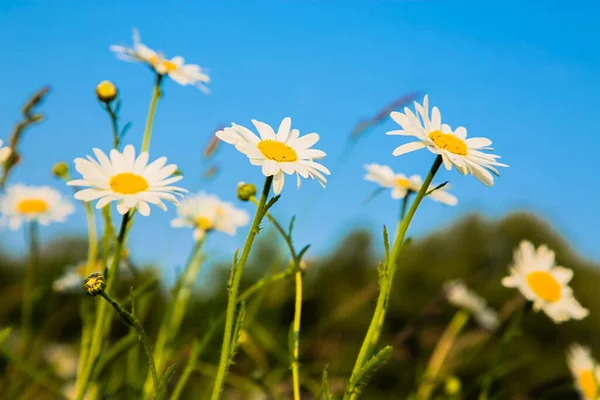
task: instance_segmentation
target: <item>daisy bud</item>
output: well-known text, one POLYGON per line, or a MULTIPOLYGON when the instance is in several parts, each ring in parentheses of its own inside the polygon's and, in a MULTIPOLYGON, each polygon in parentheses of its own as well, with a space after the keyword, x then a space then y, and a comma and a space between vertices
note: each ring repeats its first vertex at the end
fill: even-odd
POLYGON ((246 183, 241 181, 238 185, 237 190, 237 194, 238 198, 242 201, 249 201, 251 197, 255 196, 257 192, 255 185, 246 183))
POLYGON ((455 376, 451 376, 446 379, 445 384, 445 390, 446 394, 450 396, 454 396, 460 393, 462 388, 461 381, 455 376))
POLYGON ((96 87, 96 94, 98 99, 103 102, 108 103, 112 102, 117 96, 118 92, 117 88, 112 82, 108 81, 101 81, 96 87))
POLYGON ((64 178, 68 175, 69 171, 69 167, 67 163, 62 161, 60 161, 55 164, 52 169, 52 174, 58 178, 64 178))
POLYGON ((99 273, 93 273, 87 277, 84 281, 82 286, 87 293, 91 296, 95 296, 103 292, 106 287, 106 283, 103 275, 99 273))

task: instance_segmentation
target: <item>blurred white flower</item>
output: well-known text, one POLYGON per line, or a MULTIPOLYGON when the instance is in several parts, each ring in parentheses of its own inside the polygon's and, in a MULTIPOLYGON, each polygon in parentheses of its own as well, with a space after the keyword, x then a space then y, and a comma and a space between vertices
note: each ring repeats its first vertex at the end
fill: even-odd
POLYGON ((117 201, 117 211, 123 215, 131 209, 137 209, 141 215, 148 216, 150 212, 149 202, 166 211, 165 200, 177 205, 178 201, 176 197, 187 190, 174 186, 168 186, 182 179, 181 175, 173 176, 178 167, 174 164, 166 165, 167 157, 161 157, 148 165, 149 156, 147 152, 143 152, 136 158, 133 145, 126 145, 122 153, 115 149, 110 150, 110 159, 105 153, 98 149, 93 149, 98 161, 90 157, 86 159, 80 158, 75 159, 76 170, 82 175, 82 179, 73 180, 67 183, 72 186, 86 186, 90 188, 79 190, 75 195, 76 199, 88 202, 99 199, 95 207, 100 209, 113 201, 117 201))
POLYGON ((509 167, 496 161, 500 156, 482 152, 482 150, 494 150, 489 146, 493 143, 487 138, 479 137, 467 139, 467 130, 462 126, 453 131, 450 126, 441 122, 441 113, 437 107, 433 107, 431 119, 429 115, 428 96, 426 95, 422 106, 415 101, 416 115, 406 106, 403 113, 395 111, 390 114, 391 118, 403 128, 385 133, 391 135, 414 136, 420 140, 399 146, 393 151, 393 155, 397 156, 420 149, 426 148, 433 153, 442 157, 445 168, 450 171, 453 164, 462 175, 470 173, 487 186, 493 186, 494 180, 488 169, 498 175, 498 171, 493 167, 497 166, 504 167, 509 167))
POLYGON ((300 177, 307 178, 316 178, 324 188, 327 181, 323 174, 329 175, 330 171, 322 165, 313 161, 325 157, 326 153, 320 150, 310 148, 319 141, 318 133, 310 133, 300 137, 298 129, 291 129, 291 118, 287 117, 282 120, 276 134, 270 125, 253 119, 252 122, 260 134, 260 138, 247 128, 236 124, 216 132, 217 137, 227 143, 234 145, 236 149, 247 156, 251 164, 262 167, 262 173, 266 176, 273 176, 273 186, 275 194, 279 194, 284 186, 285 174, 291 175, 295 173, 297 177, 297 186, 300 187, 300 177))
POLYGON ((600 367, 598 367, 596 362, 591 355, 590 349, 575 343, 570 346, 567 352, 567 361, 575 382, 577 388, 580 393, 582 399, 587 400, 596 400, 598 392, 598 386, 597 384, 600 380, 600 367))
MULTIPOLYGON (((396 173, 388 166, 372 163, 364 166, 367 171, 365 176, 365 180, 377 183, 382 187, 391 189, 391 195, 393 199, 403 199, 410 191, 415 193, 420 190, 423 181, 419 175, 413 175, 409 177, 400 173, 396 173)), ((457 201, 456 197, 448 193, 449 185, 446 185, 434 191, 428 197, 434 200, 450 206, 456 205, 457 201)), ((432 184, 427 190, 433 190, 437 185, 432 184)))
POLYGON ((76 375, 78 364, 78 353, 71 346, 64 344, 49 344, 44 346, 42 353, 45 359, 52 367, 57 375, 63 379, 74 378, 76 375))
POLYGON ((514 253, 513 264, 509 267, 510 275, 502 280, 502 284, 506 287, 519 289, 525 298, 533 302, 533 307, 535 311, 543 310, 554 322, 560 323, 570 319, 580 320, 588 316, 589 311, 581 306, 573 295, 572 290, 568 285, 573 276, 573 271, 563 267, 555 265, 555 254, 545 245, 541 245, 536 249, 530 241, 522 241, 514 253))
POLYGON ((195 228, 193 234, 196 240, 203 239, 207 232, 213 231, 219 231, 231 235, 235 235, 237 229, 249 223, 249 215, 245 210, 237 209, 232 203, 221 201, 216 195, 208 195, 204 193, 198 193, 198 194, 186 197, 181 203, 177 210, 178 217, 171 221, 171 225, 178 228, 187 226, 195 228))
POLYGON ((35 221, 42 225, 47 225, 53 222, 64 222, 67 216, 73 213, 75 209, 73 203, 56 190, 48 186, 29 186, 21 184, 16 184, 7 188, 5 194, 0 197, 0 211, 2 215, 0 222, 3 226, 8 225, 11 230, 15 230, 19 228, 24 221, 28 222, 35 221))
POLYGON ((462 280, 452 280, 444 284, 444 289, 447 298, 450 303, 460 308, 466 309, 467 311, 471 312, 473 316, 482 327, 489 330, 495 330, 499 324, 499 321, 497 312, 488 306, 486 300, 479 296, 474 292, 468 289, 462 280))

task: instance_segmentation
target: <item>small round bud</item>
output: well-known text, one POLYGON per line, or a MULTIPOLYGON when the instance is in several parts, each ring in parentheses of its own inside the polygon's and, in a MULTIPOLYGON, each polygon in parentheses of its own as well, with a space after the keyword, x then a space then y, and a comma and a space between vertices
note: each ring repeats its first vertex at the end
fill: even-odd
POLYGON ((117 96, 118 92, 117 88, 112 82, 108 81, 101 81, 96 87, 96 94, 98 99, 103 102, 108 103, 112 102, 117 96))
POLYGON ((93 273, 87 277, 84 281, 82 286, 87 293, 91 296, 95 296, 103 292, 106 287, 106 283, 103 275, 99 273, 93 273))
POLYGON ((67 163, 62 161, 60 161, 55 164, 52 169, 52 174, 58 178, 62 178, 66 177, 69 172, 69 167, 67 163))
POLYGON ((460 380, 455 376, 450 376, 446 379, 445 384, 445 391, 447 395, 453 396, 459 394, 461 391, 462 385, 460 380))
POLYGON ((237 194, 238 198, 242 201, 249 201, 251 197, 255 196, 257 192, 255 185, 246 183, 241 181, 238 185, 237 190, 237 194))
POLYGON ((249 342, 249 336, 246 330, 242 329, 239 334, 238 340, 238 344, 242 345, 245 344, 249 342))

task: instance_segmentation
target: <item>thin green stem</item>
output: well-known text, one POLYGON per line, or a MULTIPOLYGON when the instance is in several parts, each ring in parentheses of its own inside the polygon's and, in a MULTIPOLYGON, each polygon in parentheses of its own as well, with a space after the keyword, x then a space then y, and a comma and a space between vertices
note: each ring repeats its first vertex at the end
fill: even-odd
MULTIPOLYGON (((200 271, 201 263, 201 251, 203 240, 200 240, 195 243, 189 258, 185 269, 178 279, 173 291, 173 296, 167 312, 163 319, 155 345, 155 358, 157 371, 161 374, 172 352, 172 346, 171 342, 178 332, 187 308, 193 287, 200 271)), ((144 386, 144 394, 147 398, 151 392, 151 384, 150 377, 148 377, 144 386)))
POLYGON ((399 221, 401 221, 405 218, 408 207, 408 203, 410 196, 414 193, 412 190, 408 190, 402 201, 401 211, 399 221))
POLYGON ((152 129, 155 113, 158 100, 161 96, 161 84, 163 75, 157 74, 152 96, 149 108, 146 125, 145 129, 142 143, 141 152, 147 152, 149 149, 152 131, 152 129))
MULTIPOLYGON (((103 302, 98 304, 96 318, 91 341, 89 354, 86 361, 86 365, 82 372, 78 377, 77 382, 77 400, 82 400, 85 394, 97 359, 100 354, 107 330, 107 325, 110 326, 110 319, 107 320, 108 308, 108 304, 103 302)), ((108 271, 106 291, 115 290, 118 276, 118 267, 120 262, 121 252, 123 246, 126 238, 126 230, 130 217, 128 212, 123 217, 112 263, 110 270, 108 271)))
POLYGON ((117 302, 104 291, 99 294, 114 308, 125 323, 130 327, 136 330, 138 334, 138 338, 142 344, 147 355, 149 367, 154 385, 155 397, 158 397, 159 381, 158 376, 154 361, 152 347, 145 331, 137 318, 126 310, 117 302))
POLYGON ((469 313, 463 310, 459 310, 455 315, 439 340, 432 354, 417 393, 416 400, 428 400, 438 382, 436 381, 442 366, 446 359, 457 337, 469 319, 469 313))
POLYGON ((28 232, 29 250, 29 262, 26 271, 23 293, 21 323, 22 332, 21 353, 26 355, 30 348, 30 344, 32 337, 32 315, 34 300, 35 277, 39 261, 39 227, 36 221, 30 221, 28 232))
POLYGON ((134 332, 132 332, 126 336, 122 338, 111 347, 103 356, 99 358, 97 365, 94 370, 93 377, 92 381, 97 381, 108 366, 126 351, 130 349, 136 343, 137 339, 137 334, 134 332))
POLYGON ((294 400, 301 400, 300 393, 299 368, 299 341, 302 304, 302 271, 297 267, 295 277, 296 284, 295 287, 295 309, 293 327, 293 346, 291 368, 292 366, 292 373, 294 400))
POLYGON ((418 207, 425 196, 428 189, 434 177, 442 163, 442 156, 437 156, 426 178, 416 196, 406 216, 399 224, 390 256, 381 278, 380 290, 377 301, 376 307, 368 330, 360 350, 344 395, 344 400, 354 400, 358 398, 355 385, 358 383, 357 378, 361 370, 373 353, 384 322, 395 272, 406 234, 418 207))
POLYGON ((233 266, 230 281, 228 285, 229 292, 225 324, 225 328, 220 359, 213 390, 211 400, 219 400, 225 376, 229 362, 235 311, 238 302, 237 297, 241 276, 249 255, 254 240, 259 231, 261 222, 267 211, 267 200, 274 177, 270 176, 266 178, 259 205, 240 257, 236 264, 233 266))

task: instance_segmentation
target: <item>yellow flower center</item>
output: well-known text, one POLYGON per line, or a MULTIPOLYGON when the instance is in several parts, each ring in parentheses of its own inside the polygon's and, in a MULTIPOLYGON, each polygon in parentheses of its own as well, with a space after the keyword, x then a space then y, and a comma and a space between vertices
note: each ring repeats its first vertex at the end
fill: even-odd
POLYGON ((145 178, 139 175, 134 174, 130 172, 123 172, 111 177, 109 184, 111 189, 115 192, 122 194, 134 194, 146 190, 149 186, 145 178))
POLYGON ((595 378, 592 370, 587 370, 580 373, 577 379, 578 383, 586 398, 590 398, 595 399, 597 392, 597 386, 595 378))
POLYGON ((30 199, 25 199, 20 201, 17 205, 17 211, 22 214, 39 214, 44 212, 48 210, 49 206, 45 200, 32 198, 30 199))
POLYGON ((159 65, 165 68, 165 69, 167 73, 172 72, 178 69, 178 66, 174 63, 168 60, 163 60, 160 64, 156 55, 152 55, 149 59, 150 64, 156 69, 159 65))
POLYGON ((549 272, 543 271, 535 271, 528 274, 526 280, 528 285, 535 294, 542 299, 549 302, 555 302, 561 299, 561 285, 549 272))
POLYGON ((396 178, 395 182, 397 186, 398 186, 401 188, 408 189, 411 187, 411 183, 408 179, 404 178, 396 178))
POLYGON ((279 162, 293 162, 298 159, 297 154, 295 150, 284 143, 272 140, 263 140, 256 145, 261 152, 267 159, 272 160, 279 162))
POLYGON ((467 155, 468 148, 465 142, 457 137, 451 134, 445 134, 438 130, 429 133, 429 137, 435 144, 438 148, 444 149, 454 154, 463 156, 467 155))
POLYGON ((205 231, 210 231, 208 230, 212 229, 213 225, 212 221, 206 217, 202 216, 196 218, 196 223, 197 227, 205 231))

